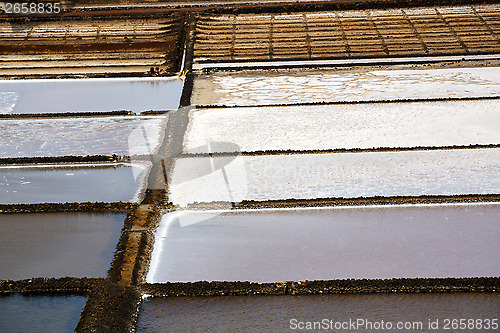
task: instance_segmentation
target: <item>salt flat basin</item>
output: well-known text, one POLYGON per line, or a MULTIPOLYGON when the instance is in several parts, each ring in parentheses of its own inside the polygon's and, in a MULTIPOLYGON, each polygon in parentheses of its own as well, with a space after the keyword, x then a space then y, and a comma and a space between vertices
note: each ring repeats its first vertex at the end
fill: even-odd
POLYGON ((150 333, 170 331, 181 332, 206 332, 210 331, 225 332, 285 332, 292 331, 315 332, 325 331, 339 332, 343 330, 328 329, 324 327, 320 330, 292 328, 300 322, 311 322, 325 320, 342 323, 362 319, 366 323, 349 331, 398 332, 406 331, 425 332, 432 331, 428 325, 430 319, 433 323, 438 320, 439 328, 444 328, 444 318, 473 318, 480 319, 497 318, 500 305, 500 296, 496 293, 421 293, 417 294, 372 294, 280 296, 260 296, 187 297, 149 298, 142 303, 138 321, 137 332, 146 332, 150 333), (393 323, 393 329, 369 329, 368 322, 380 324, 380 320, 393 323), (423 330, 414 325, 415 329, 399 330, 395 329, 397 322, 410 323, 422 323, 423 330))
POLYGON ((485 205, 407 206, 348 208, 228 211, 210 212, 185 211, 165 214, 156 233, 150 269, 146 281, 154 283, 200 281, 242 281, 265 282, 343 279, 351 278, 360 279, 459 277, 481 277, 500 276, 500 263, 498 259, 500 230, 500 204, 485 205))
POLYGON ((148 166, 141 164, 116 164, 51 165, 43 166, 24 166, 0 167, 0 204, 13 204, 83 202, 96 202, 139 201, 144 191, 145 184, 144 180, 148 171, 148 166), (143 172, 137 176, 137 184, 133 174, 139 170, 143 172))
POLYGON ((60 295, 46 295, 24 296, 17 294, 0 296, 0 327, 0 331, 6 333, 29 332, 52 332, 56 333, 73 332, 80 318, 80 314, 85 305, 86 297, 73 295, 66 296, 60 295))
POLYGON ((496 144, 500 142, 500 100, 476 100, 467 101, 359 104, 338 105, 247 108, 214 108, 193 110, 190 115, 190 126, 185 142, 185 150, 202 145, 208 141, 221 142, 233 142, 240 146, 242 151, 275 150, 308 150, 321 149, 395 147, 442 146, 481 144, 496 144))
POLYGON ((0 157, 76 156, 97 155, 120 155, 149 154, 155 152, 160 142, 168 118, 167 114, 160 116, 115 117, 97 118, 72 118, 50 119, 27 119, 5 120, 0 121, 0 157), (141 140, 133 140, 136 133, 140 136, 146 136, 151 139, 152 144, 148 146, 141 140))
POLYGON ((84 213, 46 213, 42 214, 5 214, 1 216, 0 225, 3 231, 0 235, 0 265, 2 269, 0 273, 0 279, 9 279, 16 280, 37 277, 105 277, 110 266, 123 226, 126 214, 84 213))
MULTIPOLYGON (((236 202, 245 200, 304 199, 335 197, 353 198, 351 197, 481 194, 500 193, 500 148, 489 149, 467 149, 451 150, 315 154, 299 154, 248 156, 239 155, 228 165, 211 173, 195 178, 190 178, 194 174, 193 167, 205 159, 206 164, 210 163, 210 157, 193 157, 178 159, 174 167, 173 184, 170 188, 170 199, 173 203, 183 207, 196 202, 211 202, 215 201, 236 202)), ((216 164, 224 164, 224 158, 215 157, 212 161, 216 164)))
POLYGON ((183 82, 174 77, 166 78, 131 78, 93 79, 57 79, 35 80, 0 80, 0 113, 28 114, 47 113, 82 112, 92 112, 125 110, 135 112, 154 110, 173 110, 178 108, 183 82))
POLYGON ((206 76, 199 76, 195 79, 192 103, 200 105, 260 105, 344 101, 392 100, 500 96, 500 67, 482 67, 477 68, 381 70, 349 69, 338 70, 328 69, 289 69, 280 71, 272 70, 225 72, 219 72, 206 76))

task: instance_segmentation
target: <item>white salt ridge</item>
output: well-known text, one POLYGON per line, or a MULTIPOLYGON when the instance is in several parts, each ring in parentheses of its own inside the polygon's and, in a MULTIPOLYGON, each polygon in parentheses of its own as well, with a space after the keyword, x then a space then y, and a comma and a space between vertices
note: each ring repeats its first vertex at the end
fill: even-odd
POLYGON ((418 69, 412 70, 393 70, 358 72, 335 70, 291 70, 284 72, 263 71, 259 73, 244 71, 235 73, 231 72, 216 72, 205 78, 198 78, 195 82, 195 88, 193 96, 193 103, 200 105, 205 104, 227 105, 236 106, 305 103, 339 101, 356 101, 451 98, 500 96, 500 67, 478 68, 437 69, 425 70, 418 69), (211 94, 203 93, 201 87, 206 80, 214 86, 211 94))
MULTIPOLYGON (((178 184, 172 189, 171 198, 173 203, 182 206, 197 202, 228 201, 227 194, 220 191, 221 188, 230 188, 232 192, 247 194, 233 200, 266 200, 296 198, 303 199, 334 197, 410 196, 427 195, 487 194, 500 192, 500 149, 477 149, 430 151, 384 152, 359 153, 316 154, 257 156, 240 156, 236 158, 242 166, 228 171, 228 184, 223 177, 211 174, 178 184)), ((193 158, 177 159, 174 169, 173 180, 188 177, 185 174, 193 162, 193 158)))
POLYGON ((185 140, 185 151, 209 142, 234 142, 244 151, 271 150, 303 150, 351 148, 435 146, 470 145, 475 144, 500 144, 500 100, 478 100, 476 101, 458 101, 338 105, 281 107, 214 109, 201 109, 193 111, 190 115, 190 127, 185 140))
POLYGON ((167 116, 160 117, 125 117, 91 118, 39 119, 29 119, 1 120, 0 125, 0 157, 22 157, 100 155, 130 155, 150 153, 150 148, 156 151, 160 142, 161 132, 167 120, 167 116), (152 139, 152 143, 149 147, 142 142, 132 142, 127 139, 136 128, 143 129, 152 139))

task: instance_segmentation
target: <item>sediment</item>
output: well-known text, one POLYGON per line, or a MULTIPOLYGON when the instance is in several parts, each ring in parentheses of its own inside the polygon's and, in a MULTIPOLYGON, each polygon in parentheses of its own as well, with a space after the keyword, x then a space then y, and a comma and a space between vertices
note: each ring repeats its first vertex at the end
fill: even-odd
POLYGON ((241 105, 224 105, 220 104, 204 105, 196 105, 196 109, 222 109, 229 108, 227 109, 236 108, 262 108, 281 107, 304 106, 338 105, 375 104, 400 103, 411 103, 434 102, 468 101, 481 100, 496 100, 500 99, 500 96, 482 96, 480 97, 458 97, 436 98, 424 98, 402 99, 374 100, 364 100, 342 101, 329 101, 313 102, 293 103, 281 104, 241 105))
POLYGON ((12 119, 35 118, 63 118, 70 117, 74 118, 87 117, 103 117, 126 116, 132 116, 137 115, 133 112, 129 111, 110 111, 108 112, 75 112, 53 113, 43 113, 21 114, 0 114, 0 119, 12 119))
POLYGON ((367 293, 403 293, 442 292, 497 292, 500 288, 500 277, 482 277, 480 278, 414 278, 392 279, 359 279, 337 280, 295 281, 290 281, 270 283, 240 282, 210 282, 204 281, 188 283, 165 283, 145 284, 141 285, 142 292, 153 296, 177 297, 182 296, 233 296, 256 295, 293 295, 326 294, 367 293))
POLYGON ((136 309, 141 299, 141 295, 137 288, 120 286, 106 279, 99 281, 91 291, 84 309, 81 315, 81 318, 74 332, 121 332, 129 332, 133 330, 136 323, 137 313, 136 309))
POLYGON ((436 146, 395 147, 358 148, 339 148, 333 149, 305 150, 262 150, 234 152, 193 153, 184 153, 178 156, 178 158, 209 158, 239 156, 255 156, 278 155, 290 155, 313 154, 354 153, 379 152, 393 152, 416 151, 432 151, 453 150, 476 149, 485 149, 500 148, 500 144, 472 144, 470 145, 436 146))
POLYGON ((0 214, 34 213, 43 213, 66 212, 91 212, 114 213, 121 213, 130 211, 133 207, 137 206, 137 203, 123 202, 84 202, 80 203, 50 203, 28 204, 0 204, 0 214))
POLYGON ((0 280, 0 295, 4 294, 21 293, 25 295, 44 294, 70 294, 83 295, 87 296, 92 288, 100 284, 103 279, 99 278, 82 278, 64 277, 62 278, 36 278, 20 280, 0 280))
MULTIPOLYGON (((500 202, 500 194, 468 194, 466 195, 433 195, 411 196, 390 196, 384 197, 380 196, 368 197, 344 198, 334 198, 294 199, 268 200, 261 201, 245 200, 238 203, 232 203, 232 209, 252 209, 275 208, 324 207, 355 206, 380 205, 431 204, 438 204, 479 203, 493 203, 500 202)), ((208 202, 189 204, 185 209, 192 210, 214 210, 218 209, 227 210, 227 202, 208 202)))
POLYGON ((43 157, 29 157, 7 158, 0 158, 0 165, 18 165, 41 164, 53 164, 76 163, 116 163, 129 162, 130 158, 126 156, 110 155, 89 155, 85 156, 65 156, 43 157))

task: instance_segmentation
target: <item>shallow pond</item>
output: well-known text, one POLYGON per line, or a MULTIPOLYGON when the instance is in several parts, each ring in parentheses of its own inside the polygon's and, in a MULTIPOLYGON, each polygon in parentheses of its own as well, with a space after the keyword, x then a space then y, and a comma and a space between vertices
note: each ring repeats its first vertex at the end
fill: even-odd
POLYGON ((0 235, 0 279, 9 279, 16 280, 37 277, 106 277, 109 268, 124 224, 126 214, 58 213, 44 213, 42 214, 7 214, 1 215, 0 224, 2 231, 0 235))
POLYGON ((254 71, 220 72, 198 77, 195 81, 193 95, 193 104, 204 105, 259 105, 346 101, 392 100, 500 96, 500 67, 462 68, 436 69, 372 70, 361 67, 356 70, 309 69, 265 70, 254 71))
POLYGON ((139 201, 144 189, 144 178, 147 172, 147 166, 138 164, 112 164, 88 164, 84 165, 70 165, 32 166, 0 167, 0 204, 33 203, 93 202, 139 201), (134 176, 135 170, 143 170, 142 174, 137 177, 137 185, 134 176))
POLYGON ((170 199, 173 203, 184 206, 197 202, 229 201, 234 202, 245 200, 304 199, 335 197, 351 198, 356 197, 479 194, 500 193, 500 149, 496 148, 487 149, 469 149, 406 151, 353 153, 298 154, 239 156, 230 161, 225 157, 193 157, 177 159, 174 168, 170 199), (207 174, 197 173, 201 168, 212 163, 221 167, 211 172, 206 166, 207 174))
MULTIPOLYGON (((247 296, 151 298, 143 302, 139 316, 137 331, 150 333, 171 331, 180 332, 297 332, 324 332, 328 331, 339 332, 345 331, 368 332, 417 332, 444 331, 445 319, 462 318, 487 319, 498 318, 498 310, 500 306, 500 295, 496 293, 444 293, 440 294, 404 294, 338 295, 278 296, 247 296), (322 322, 324 319, 330 325, 321 329, 299 329, 300 325, 305 328, 308 322, 322 322), (356 322, 361 319, 359 326, 346 330, 335 330, 335 323, 356 322), (391 329, 370 329, 370 325, 380 324, 382 320, 395 326, 391 329), (403 325, 410 325, 411 329, 395 329, 399 321, 403 325), (437 324, 437 330, 432 329, 437 324), (429 327, 429 320, 433 326, 429 327)), ((474 330, 464 330, 470 332, 474 330)))
POLYGON ((157 147, 162 137, 162 132, 169 118, 165 116, 143 117, 70 118, 52 119, 27 119, 5 120, 0 121, 0 157, 74 156, 99 155, 119 155, 148 154, 153 152, 157 147), (150 147, 144 144, 144 140, 135 140, 136 136, 142 137, 146 136, 151 143, 150 147))
POLYGON ((476 100, 474 101, 419 102, 405 103, 371 103, 363 104, 267 107, 255 108, 251 107, 198 109, 191 112, 189 130, 184 143, 187 150, 204 144, 208 141, 221 142, 231 142, 239 145, 242 151, 277 150, 307 150, 351 148, 404 147, 427 146, 444 146, 482 144, 495 144, 500 142, 500 100, 476 100))
POLYGON ((4 333, 35 332, 43 332, 60 333, 73 332, 79 321, 81 312, 85 306, 86 298, 82 296, 45 296, 40 295, 32 296, 24 296, 17 294, 0 296, 0 331, 4 333))
POLYGON ((500 263, 498 259, 500 230, 500 209, 498 204, 476 205, 411 206, 370 207, 362 208, 349 207, 343 208, 193 212, 189 211, 165 214, 157 231, 150 269, 147 278, 148 282, 233 281, 271 282, 282 281, 379 278, 456 277, 479 277, 500 276, 500 263))
POLYGON ((6 80, 0 81, 0 113, 28 114, 49 113, 114 111, 123 110, 138 112, 154 110, 158 111, 167 110, 174 110, 178 108, 183 82, 175 78, 135 78, 91 79, 59 79, 37 80, 6 80))

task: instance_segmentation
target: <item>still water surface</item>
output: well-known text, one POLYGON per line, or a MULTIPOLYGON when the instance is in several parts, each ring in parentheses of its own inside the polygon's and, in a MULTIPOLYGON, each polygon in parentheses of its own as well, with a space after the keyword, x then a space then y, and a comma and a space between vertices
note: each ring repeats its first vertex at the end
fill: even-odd
POLYGON ((205 213, 189 211, 166 214, 157 230, 150 271, 147 278, 148 282, 235 281, 270 282, 281 281, 378 278, 459 277, 487 277, 500 275, 500 262, 497 257, 500 250, 500 204, 484 205, 410 206, 354 208, 343 208, 237 211, 205 213))
POLYGON ((136 185, 133 167, 127 164, 97 165, 75 166, 56 165, 44 167, 0 167, 0 204, 12 204, 83 202, 105 202, 128 201, 137 201, 142 192, 141 184, 136 185))
POLYGON ((16 294, 5 296, 0 296, 0 332, 5 333, 34 332, 41 332, 60 333, 73 332, 80 318, 80 314, 85 305, 86 298, 82 296, 24 296, 16 294))
POLYGON ((0 234, 0 279, 9 279, 16 280, 37 277, 63 277, 67 276, 80 277, 105 277, 110 266, 126 215, 122 214, 63 213, 45 213, 41 214, 5 214, 1 216, 0 223, 2 230, 0 234))
MULTIPOLYGON (((414 294, 324 295, 290 296, 252 296, 192 297, 152 298, 143 302, 139 316, 137 332, 160 332, 339 332, 453 332, 453 330, 444 330, 444 319, 460 318, 489 319, 500 317, 500 293, 443 293, 441 294, 414 294), (340 322, 361 319, 364 323, 352 330, 308 329, 291 329, 300 323, 320 321, 324 319, 340 322), (415 329, 405 330, 369 329, 368 322, 374 323, 383 321, 395 324, 399 322, 414 324, 415 329), (429 320, 433 323, 438 322, 438 330, 429 329, 429 320), (298 322, 290 321, 295 318, 298 322)), ((462 330, 459 332, 493 332, 496 330, 462 330)))
POLYGON ((136 78, 132 79, 124 78, 102 79, 61 79, 39 80, 6 80, 0 81, 0 113, 27 114, 77 112, 92 112, 125 110, 135 112, 154 110, 158 111, 167 110, 173 110, 178 108, 183 82, 176 78, 136 78))

